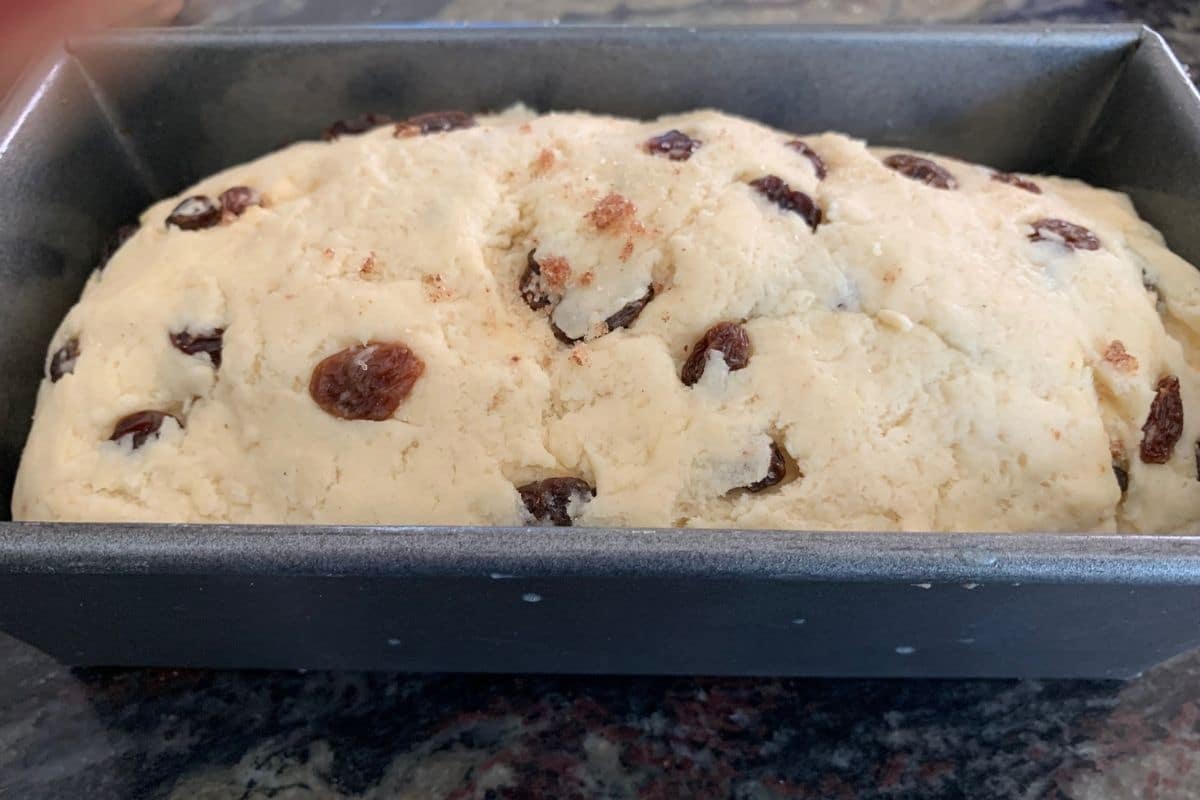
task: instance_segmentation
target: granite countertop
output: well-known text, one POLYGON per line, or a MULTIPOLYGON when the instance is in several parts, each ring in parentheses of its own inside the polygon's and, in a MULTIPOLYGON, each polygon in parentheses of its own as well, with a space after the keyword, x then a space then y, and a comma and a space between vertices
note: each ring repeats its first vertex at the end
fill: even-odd
MULTIPOLYGON (((1180 657, 1131 682, 1045 681, 956 681, 428 676, 352 673, 252 673, 161 670, 73 670, 0 633, 0 797, 33 798, 329 798, 680 797, 789 798, 1188 798, 1200 796, 1200 653, 1180 657)), ((302 0, 191 0, 175 18, 182 25, 489 19, 659 23, 1142 21, 1164 33, 1185 61, 1200 66, 1200 5, 1193 0, 861 0, 857 2, 758 0, 650 0, 562 2, 543 0, 341 0, 337 4, 302 0)))

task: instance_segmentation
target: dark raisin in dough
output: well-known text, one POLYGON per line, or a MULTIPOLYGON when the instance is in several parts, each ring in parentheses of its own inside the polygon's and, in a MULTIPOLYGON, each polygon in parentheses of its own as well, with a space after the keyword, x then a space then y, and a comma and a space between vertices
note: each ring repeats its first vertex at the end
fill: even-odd
POLYGON ((365 345, 357 345, 328 356, 315 366, 311 376, 309 389, 311 397, 326 412, 341 419, 382 421, 390 418, 399 406, 409 395, 425 368, 424 362, 404 344, 396 342, 372 342, 365 345))
POLYGON ((188 355, 207 354, 214 368, 219 369, 221 365, 224 329, 220 328, 198 333, 192 333, 186 330, 178 333, 171 333, 169 337, 174 347, 188 355))
POLYGON ((555 526, 570 526, 574 523, 569 514, 569 508, 573 501, 579 500, 585 502, 595 495, 595 490, 582 479, 570 477, 549 478, 524 485, 518 488, 522 501, 532 517, 540 524, 551 524, 555 526))
POLYGON ((1120 490, 1123 495, 1128 489, 1129 482, 1128 471, 1125 467, 1114 462, 1112 465, 1112 469, 1120 490))
POLYGON ((605 325, 609 331, 629 327, 640 316, 646 305, 655 297, 655 291, 653 287, 648 287, 644 295, 639 298, 628 303, 605 320, 605 325))
POLYGON ((167 225, 173 225, 181 229, 190 231, 210 228, 220 223, 223 210, 208 197, 204 195, 195 195, 187 198, 178 204, 165 221, 167 225))
POLYGON ((573 338, 569 336, 563 331, 551 320, 551 330, 556 339, 560 342, 566 345, 573 345, 578 342, 583 341, 584 337, 573 338))
POLYGON ((644 145, 647 152, 653 155, 664 156, 673 161, 686 161, 703 145, 702 141, 694 139, 679 131, 673 129, 665 133, 647 140, 644 145))
POLYGON ((523 299, 531 310, 540 310, 552 304, 550 295, 546 291, 542 280, 540 266, 533 256, 535 251, 531 250, 527 257, 527 266, 521 277, 519 284, 519 290, 523 299))
POLYGON ((413 136, 447 132, 474 127, 476 123, 474 116, 468 113, 460 111, 440 111, 418 115, 397 123, 395 129, 395 136, 413 136))
POLYGON ((163 422, 167 417, 173 417, 182 426, 182 422, 172 415, 156 410, 143 410, 126 416, 118 420, 110 437, 111 441, 118 441, 127 436, 132 436, 132 449, 138 449, 151 437, 158 438, 160 429, 163 422))
POLYGON ((708 362, 708 351, 719 351, 730 371, 739 370, 747 366, 750 360, 750 340, 748 334, 741 324, 725 321, 710 327, 696 343, 682 370, 681 379, 684 384, 690 386, 700 380, 708 362))
POLYGON ((817 179, 822 180, 827 176, 827 169, 823 160, 807 143, 800 139, 794 139, 786 143, 787 146, 806 157, 813 165, 817 179))
MULTIPOLYGON (((606 333, 621 328, 627 328, 639 317, 645 307, 655 297, 655 291, 653 287, 648 287, 646 293, 641 297, 626 304, 616 312, 605 319, 606 333)), ((560 342, 570 345, 583 340, 585 336, 572 338, 565 333, 552 322, 551 327, 555 336, 560 342)))
POLYGON ((894 154, 884 159, 883 163, 891 169, 909 178, 935 188, 946 190, 957 189, 958 185, 957 181, 949 171, 935 162, 925 158, 909 154, 894 154))
POLYGON ((1013 186, 1034 194, 1042 194, 1040 187, 1034 182, 1016 174, 1003 172, 994 172, 991 176, 992 180, 1013 186))
POLYGON ((750 182, 750 185, 770 201, 786 211, 794 212, 801 216, 814 232, 822 220, 822 211, 808 195, 803 192, 793 189, 778 176, 768 175, 750 182))
POLYGON ((54 383, 61 379, 64 375, 73 373, 80 351, 78 338, 72 337, 65 342, 52 356, 48 370, 49 379, 54 383))
POLYGON ((744 487, 748 492, 757 493, 780 483, 786 475, 786 460, 782 450, 777 444, 771 443, 770 460, 767 473, 763 478, 744 487))
POLYGON ((218 200, 223 210, 235 216, 241 216, 249 206, 261 206, 261 197, 258 191, 248 186, 235 186, 226 190, 219 195, 218 200))
POLYGON ((1029 236, 1030 241, 1058 241, 1073 250, 1084 250, 1092 251, 1100 249, 1100 241, 1090 230, 1082 226, 1059 219, 1049 218, 1043 218, 1030 223, 1034 230, 1029 236))
POLYGON ((1152 402, 1147 419, 1142 427, 1143 437, 1140 447, 1140 457, 1143 462, 1149 464, 1164 464, 1168 462, 1183 431, 1183 408, 1178 377, 1171 375, 1167 375, 1160 379, 1156 387, 1156 395, 1152 402))
POLYGON ((334 122, 323 132, 323 138, 327 141, 332 141, 343 135, 357 135, 392 122, 392 118, 388 115, 370 112, 351 118, 334 122))

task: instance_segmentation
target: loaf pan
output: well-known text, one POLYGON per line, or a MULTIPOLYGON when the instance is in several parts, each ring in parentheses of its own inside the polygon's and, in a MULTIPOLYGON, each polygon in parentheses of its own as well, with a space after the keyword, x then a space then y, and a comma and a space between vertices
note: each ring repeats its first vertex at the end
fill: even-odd
MULTIPOLYGON (((822 532, 811 531, 417 528, 398 528, 0 523, 0 627, 71 664, 481 671, 929 676, 1126 677, 1200 643, 1200 536, 822 532)), ((538 109, 581 109, 642 117, 711 106, 796 132, 838 129, 879 144, 932 150, 1010 170, 1067 174, 1128 193, 1183 257, 1200 264, 1200 99, 1161 38, 1138 27, 875 29, 871 28, 673 29, 490 27, 125 32, 78 41, 32 71, 7 100, 0 125, 0 491, 5 513, 51 334, 80 291, 107 234, 155 200, 223 167, 315 135, 330 121, 372 109, 399 115, 440 108, 499 109, 519 100, 538 109)))

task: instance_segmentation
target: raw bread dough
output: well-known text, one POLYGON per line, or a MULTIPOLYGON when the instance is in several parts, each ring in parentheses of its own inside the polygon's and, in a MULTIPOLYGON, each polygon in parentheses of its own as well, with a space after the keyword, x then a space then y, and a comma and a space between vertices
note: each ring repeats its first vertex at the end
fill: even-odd
POLYGON ((994 179, 991 169, 928 155, 956 178, 957 188, 939 189, 885 167, 887 151, 832 133, 803 137, 828 168, 823 180, 787 134, 729 115, 703 110, 646 122, 576 113, 536 116, 516 108, 453 132, 396 137, 391 125, 331 142, 304 142, 216 175, 144 212, 139 230, 91 280, 53 339, 51 354, 75 336, 80 346, 73 373, 43 383, 12 500, 15 519, 279 523, 520 524, 529 520, 516 487, 548 477, 577 476, 595 488, 595 498, 571 501, 575 525, 898 530, 1199 531, 1200 496, 1195 449, 1200 423, 1200 276, 1137 217, 1126 196, 1060 178, 1035 177, 1040 195, 994 179), (409 395, 386 421, 342 419, 323 410, 308 392, 314 365, 334 352, 371 341, 402 342, 426 364, 409 395), (1143 464, 1138 451, 1157 382, 1177 375, 1185 411, 1182 434, 1166 464, 1143 464), (186 195, 216 195, 237 184, 257 188, 265 202, 206 230, 182 230, 163 222, 186 195), (742 322, 753 347, 747 366, 732 372, 714 350, 699 381, 684 386, 680 370, 703 332, 719 321, 742 322), (823 214, 817 229, 749 184, 769 174, 811 197, 823 214), (1031 241, 1032 222, 1045 217, 1085 226, 1100 240, 1098 250, 1072 249, 1053 238, 1031 241), (174 414, 139 447, 110 439, 117 419, 146 408, 174 414), (221 366, 172 346, 171 332, 224 329, 221 366), (646 141, 674 128, 703 143, 686 161, 647 153, 646 141), (519 291, 531 250, 557 303, 534 311, 519 291), (765 476, 773 442, 788 456, 788 477, 760 493, 741 489, 765 476), (602 321, 652 289, 655 294, 628 327, 607 332, 602 321), (1127 470, 1128 490, 1121 493, 1113 463, 1127 470))

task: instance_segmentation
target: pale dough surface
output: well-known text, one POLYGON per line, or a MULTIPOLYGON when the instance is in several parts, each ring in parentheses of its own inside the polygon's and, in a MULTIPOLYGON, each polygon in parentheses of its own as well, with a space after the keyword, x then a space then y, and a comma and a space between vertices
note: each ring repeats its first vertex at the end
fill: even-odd
POLYGON ((450 133, 396 139, 390 126, 333 141, 301 143, 221 173, 144 211, 140 230, 90 282, 54 338, 51 353, 72 335, 81 343, 74 373, 42 384, 12 503, 15 519, 304 523, 521 524, 526 518, 515 486, 550 476, 580 476, 597 489, 575 525, 905 530, 1200 531, 1200 495, 1195 450, 1200 424, 1200 274, 1169 251, 1123 195, 1063 179, 1035 176, 1040 196, 994 180, 987 168, 930 155, 958 179, 957 190, 934 189, 884 167, 885 152, 835 133, 803 137, 829 167, 821 181, 809 160, 784 144, 792 135, 720 113, 701 111, 645 122, 581 114, 534 115, 516 109, 450 133), (402 341, 427 364, 411 395, 387 421, 347 421, 324 413, 307 392, 314 364, 333 352, 369 340, 402 341), (564 258, 571 271, 554 319, 570 335, 585 331, 654 285, 659 291, 632 325, 571 348, 553 337, 548 316, 523 303, 517 284, 534 247, 538 258, 564 258), (242 184, 260 189, 267 203, 211 230, 183 231, 163 223, 181 197, 242 184), (1168 464, 1143 464, 1137 451, 1157 380, 1168 373, 1180 377, 1185 430, 1168 464), (722 320, 743 321, 753 343, 749 366, 731 373, 717 357, 691 388, 678 377, 691 347, 707 328, 722 320), (168 410, 185 420, 137 449, 108 440, 116 419, 140 409, 168 410), (825 212, 817 232, 747 185, 767 173, 810 195, 825 212), (1102 242, 1094 252, 1029 240, 1030 222, 1048 216, 1088 227, 1102 242), (225 327, 222 367, 173 348, 169 331, 225 327), (784 448, 804 475, 757 494, 734 489, 764 476, 772 440, 784 448), (647 155, 642 143, 671 128, 704 142, 689 161, 647 155), (634 215, 602 230, 589 214, 611 193, 633 204, 634 215), (1137 360, 1136 370, 1119 369, 1102 355, 1115 339, 1137 360), (1114 450, 1129 458, 1128 491, 1122 496, 1112 469, 1114 450))

